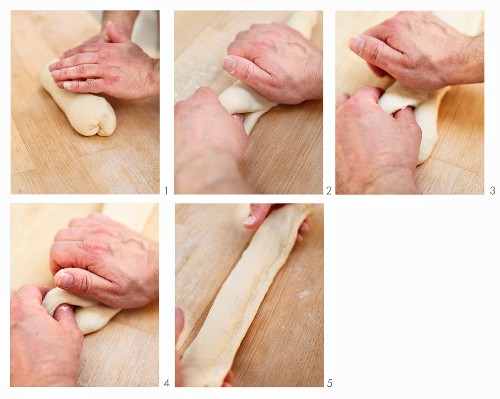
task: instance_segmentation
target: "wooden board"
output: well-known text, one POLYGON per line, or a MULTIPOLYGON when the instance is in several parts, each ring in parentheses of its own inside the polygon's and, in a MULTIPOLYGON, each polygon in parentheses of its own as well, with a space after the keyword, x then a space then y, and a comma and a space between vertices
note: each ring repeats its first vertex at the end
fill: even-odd
MULTIPOLYGON (((158 340, 158 316, 159 310, 158 299, 145 306, 137 309, 123 310, 114 317, 106 327, 85 337, 78 380, 78 386, 158 386, 159 377, 158 340)), ((11 288, 16 289, 25 284, 36 284, 54 287, 53 280, 49 268, 49 250, 57 231, 66 227, 70 219, 77 217, 84 217, 92 212, 101 210, 102 204, 11 204, 11 288)), ((156 206, 142 232, 152 240, 158 241, 158 207, 156 206)))
MULTIPOLYGON (((438 125, 439 139, 429 160, 418 166, 415 175, 418 187, 425 194, 484 194, 484 84, 456 86, 445 96, 440 106, 438 125)), ((343 92, 352 94, 359 88, 365 86, 375 86, 386 88, 393 82, 388 78, 379 78, 374 75, 363 60, 348 49, 348 40, 356 35, 394 15, 394 12, 336 12, 336 94, 343 92)))
POLYGON ((39 83, 40 72, 50 60, 56 58, 64 51, 81 43, 99 32, 99 24, 86 11, 13 11, 12 16, 12 97, 12 141, 11 146, 12 172, 11 193, 31 194, 62 193, 159 193, 159 98, 140 100, 126 100, 108 99, 115 111, 117 119, 117 127, 113 135, 108 137, 93 136, 85 137, 77 133, 70 125, 65 115, 39 83))
MULTIPOLYGON (((322 161, 323 157, 322 116, 322 101, 308 101, 302 104, 293 106, 279 105, 262 117, 252 131, 249 146, 241 166, 241 172, 253 191, 257 193, 280 194, 320 194, 322 190, 322 161)), ((248 29, 252 24, 276 21, 285 22, 292 12, 243 12, 239 11, 223 12, 204 12, 176 11, 175 16, 175 101, 184 100, 200 87, 207 86, 220 93, 236 80, 219 66, 229 44, 238 32, 248 29)), ((322 15, 312 35, 312 41, 322 48, 322 15)))
MULTIPOLYGON (((233 362, 234 386, 323 386, 323 369, 324 365, 323 344, 323 205, 314 205, 314 212, 309 218, 311 229, 300 244, 294 248, 287 262, 277 275, 243 341, 233 362)), ((248 212, 248 204, 181 204, 176 206, 176 305, 183 309, 185 316, 185 327, 176 347, 183 353, 199 331, 220 288, 250 242, 253 233, 243 228, 242 224, 248 212)))

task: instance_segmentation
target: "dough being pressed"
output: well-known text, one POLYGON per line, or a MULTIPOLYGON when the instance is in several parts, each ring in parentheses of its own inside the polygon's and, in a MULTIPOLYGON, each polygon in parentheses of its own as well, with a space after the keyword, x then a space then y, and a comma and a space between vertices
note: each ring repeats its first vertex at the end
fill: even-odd
MULTIPOLYGON (((241 81, 236 81, 233 85, 229 87, 219 95, 219 99, 223 106, 232 114, 243 114, 245 132, 249 134, 260 117, 279 103, 270 101, 255 90, 241 81)), ((303 34, 308 39, 311 37, 312 31, 317 21, 318 15, 318 11, 298 11, 293 13, 289 20, 287 21, 287 25, 303 34)))
MULTIPOLYGON (((379 104, 385 112, 391 114, 408 106, 415 107, 415 118, 422 131, 422 137, 417 164, 421 164, 430 157, 431 153, 438 138, 437 123, 439 107, 442 99, 446 93, 450 90, 450 86, 434 91, 428 91, 411 89, 396 81, 393 85, 388 88, 379 100, 379 104)), ((472 36, 479 34, 482 23, 482 12, 460 11, 444 11, 442 12, 433 12, 441 19, 459 31, 472 36)))
POLYGON ((41 303, 52 317, 57 307, 63 303, 65 303, 76 307, 74 311, 76 321, 80 329, 84 335, 94 332, 104 327, 121 309, 117 308, 113 308, 98 302, 90 298, 82 297, 72 293, 56 287, 48 292, 41 303))
POLYGON ((41 84, 66 115, 72 127, 80 134, 86 136, 91 136, 96 134, 100 136, 108 136, 112 134, 116 127, 116 117, 113 109, 106 99, 100 96, 84 93, 75 93, 58 87, 54 81, 48 67, 53 61, 52 61, 43 68, 40 78, 41 84))
MULTIPOLYGON (((104 327, 121 309, 108 306, 88 297, 83 297, 57 287, 49 291, 43 299, 42 304, 49 314, 52 316, 58 306, 65 303, 76 307, 74 311, 77 324, 84 335, 94 332, 104 327)), ((153 211, 155 204, 151 203, 139 204, 129 204, 112 203, 103 205, 101 213, 126 226, 137 231, 142 231, 153 211)))
POLYGON ((185 386, 221 386, 226 375, 230 369, 236 352, 253 320, 264 297, 278 272, 286 261, 294 245, 298 229, 312 210, 311 205, 301 204, 289 204, 272 212, 258 229, 247 248, 221 288, 199 333, 185 352, 181 361, 185 386))

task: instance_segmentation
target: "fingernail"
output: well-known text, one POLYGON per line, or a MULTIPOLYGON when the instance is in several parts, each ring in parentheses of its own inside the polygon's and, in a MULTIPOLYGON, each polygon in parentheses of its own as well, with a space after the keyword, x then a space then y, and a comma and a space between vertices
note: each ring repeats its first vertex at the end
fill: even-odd
POLYGON ((52 70, 52 75, 55 79, 56 78, 60 76, 60 70, 55 70, 53 72, 52 70))
POLYGON ((69 90, 71 90, 71 82, 65 81, 63 84, 64 89, 69 90))
POLYGON ((253 215, 249 215, 244 222, 244 225, 251 226, 255 223, 256 219, 257 218, 253 215))
POLYGON ((362 50, 364 45, 364 41, 361 37, 357 36, 355 36, 349 40, 349 46, 351 50, 358 54, 361 53, 362 50))
POLYGON ((224 69, 229 73, 234 73, 236 66, 236 60, 231 57, 227 56, 225 57, 224 58, 222 64, 224 69))
POLYGON ((60 288, 65 290, 70 288, 73 284, 74 281, 73 276, 63 271, 59 271, 61 272, 56 273, 55 278, 56 276, 57 286, 60 288))

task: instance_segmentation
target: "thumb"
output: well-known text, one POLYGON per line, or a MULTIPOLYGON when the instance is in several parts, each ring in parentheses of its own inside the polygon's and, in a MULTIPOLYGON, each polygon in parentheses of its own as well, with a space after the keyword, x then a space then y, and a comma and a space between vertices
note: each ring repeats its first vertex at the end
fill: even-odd
POLYGON ((63 324, 66 324, 78 327, 76 321, 73 309, 71 305, 66 304, 62 303, 64 304, 59 305, 56 309, 53 316, 55 320, 63 324))
POLYGON ((272 205, 273 204, 250 204, 250 211, 248 216, 244 222, 244 227, 251 229, 257 229, 264 221, 272 205))
POLYGON ((259 67, 254 63, 245 58, 233 55, 224 57, 222 64, 223 68, 238 79, 256 89, 265 85, 267 85, 270 79, 270 74, 259 67))
POLYGON ((114 285, 109 281, 95 274, 83 269, 75 268, 66 268, 58 271, 54 276, 54 281, 57 287, 75 294, 89 297, 104 303, 108 303, 111 298, 109 294, 114 285))
POLYGON ((108 21, 107 25, 106 26, 106 35, 111 43, 121 43, 129 41, 129 39, 119 28, 114 25, 112 21, 108 21))
POLYGON ((355 36, 349 40, 349 48, 371 65, 373 71, 378 71, 378 69, 374 69, 373 66, 377 67, 385 72, 392 68, 390 66, 398 65, 402 62, 403 54, 394 49, 379 39, 369 36, 355 36))
POLYGON ((399 120, 406 124, 411 123, 416 123, 415 117, 414 115, 413 108, 408 106, 395 112, 393 115, 395 119, 399 120))

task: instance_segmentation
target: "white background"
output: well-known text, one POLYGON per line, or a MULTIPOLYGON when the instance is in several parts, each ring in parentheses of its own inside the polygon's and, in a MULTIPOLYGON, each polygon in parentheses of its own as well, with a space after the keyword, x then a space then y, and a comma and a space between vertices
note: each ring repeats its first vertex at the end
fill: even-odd
POLYGON ((299 1, 295 0, 209 1, 17 1, 3 0, 0 4, 0 67, 4 78, 0 98, 0 252, 1 256, 0 279, 0 398, 62 397, 85 398, 91 395, 95 398, 113 397, 134 398, 144 394, 149 398, 209 398, 270 396, 292 398, 500 398, 500 325, 499 321, 500 288, 498 227, 500 216, 498 195, 489 195, 489 186, 496 186, 500 192, 498 104, 495 94, 500 85, 495 73, 500 70, 498 53, 500 6, 492 1, 419 1, 417 6, 414 1, 299 1), (161 9, 161 185, 173 190, 173 10, 221 10, 310 9, 323 10, 324 28, 324 186, 334 186, 334 144, 335 10, 427 10, 436 9, 485 9, 486 72, 485 102, 485 196, 479 196, 203 196, 107 196, 47 195, 22 196, 10 194, 10 10, 16 9, 161 9), (174 206, 175 202, 325 202, 325 381, 333 379, 333 388, 316 388, 202 389, 163 387, 163 380, 174 381, 174 206), (9 203, 25 202, 141 202, 160 202, 160 379, 158 388, 51 388, 9 389, 9 203))

